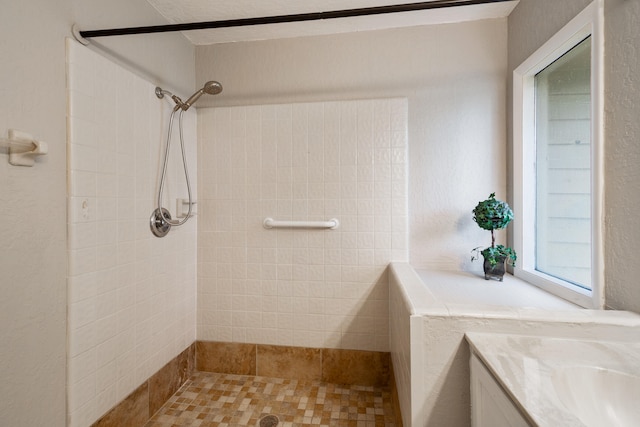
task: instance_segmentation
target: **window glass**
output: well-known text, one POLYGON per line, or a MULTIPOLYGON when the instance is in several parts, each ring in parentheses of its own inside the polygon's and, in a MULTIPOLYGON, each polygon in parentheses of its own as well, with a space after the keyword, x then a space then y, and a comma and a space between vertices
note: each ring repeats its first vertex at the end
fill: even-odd
POLYGON ((575 284, 586 289, 591 289, 591 117, 591 37, 587 37, 557 60, 535 75, 535 156, 536 160, 535 265, 535 270, 575 284))

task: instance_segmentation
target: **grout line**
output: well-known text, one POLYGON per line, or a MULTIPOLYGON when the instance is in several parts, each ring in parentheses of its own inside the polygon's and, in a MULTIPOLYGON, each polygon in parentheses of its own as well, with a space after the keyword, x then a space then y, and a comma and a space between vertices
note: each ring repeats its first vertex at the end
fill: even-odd
POLYGON ((258 353, 259 355, 258 348, 258 344, 255 344, 255 375, 258 376, 259 376, 259 367, 258 369, 259 364, 259 360, 258 353))

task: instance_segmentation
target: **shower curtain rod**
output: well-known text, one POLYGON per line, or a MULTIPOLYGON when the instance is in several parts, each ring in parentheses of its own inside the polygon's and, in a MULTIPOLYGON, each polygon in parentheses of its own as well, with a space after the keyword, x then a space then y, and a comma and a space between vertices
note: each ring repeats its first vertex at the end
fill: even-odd
POLYGON ((74 34, 78 40, 85 44, 89 42, 81 39, 100 37, 170 32, 247 26, 319 20, 405 12, 454 7, 505 2, 514 0, 435 0, 422 2, 372 7, 320 12, 238 19, 189 23, 110 29, 79 31, 74 24, 74 34))

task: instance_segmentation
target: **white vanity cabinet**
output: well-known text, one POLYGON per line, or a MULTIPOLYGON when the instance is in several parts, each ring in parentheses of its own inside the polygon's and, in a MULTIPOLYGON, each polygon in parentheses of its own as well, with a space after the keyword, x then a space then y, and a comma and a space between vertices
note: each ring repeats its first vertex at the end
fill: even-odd
POLYGON ((483 363, 476 355, 472 353, 470 362, 471 370, 471 415, 473 427, 532 427, 526 420, 483 363))

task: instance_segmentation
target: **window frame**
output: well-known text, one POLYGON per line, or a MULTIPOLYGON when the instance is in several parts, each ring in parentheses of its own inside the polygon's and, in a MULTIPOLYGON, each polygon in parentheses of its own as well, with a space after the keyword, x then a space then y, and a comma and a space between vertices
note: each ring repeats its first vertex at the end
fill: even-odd
POLYGON ((515 219, 513 224, 514 236, 514 247, 518 254, 519 262, 513 271, 516 276, 549 292, 583 307, 601 309, 604 303, 604 244, 603 240, 604 164, 604 9, 602 0, 595 0, 513 71, 513 171, 515 219), (574 47, 587 36, 591 36, 591 262, 591 290, 581 288, 572 283, 543 273, 535 269, 536 158, 535 141, 535 75, 574 47))

